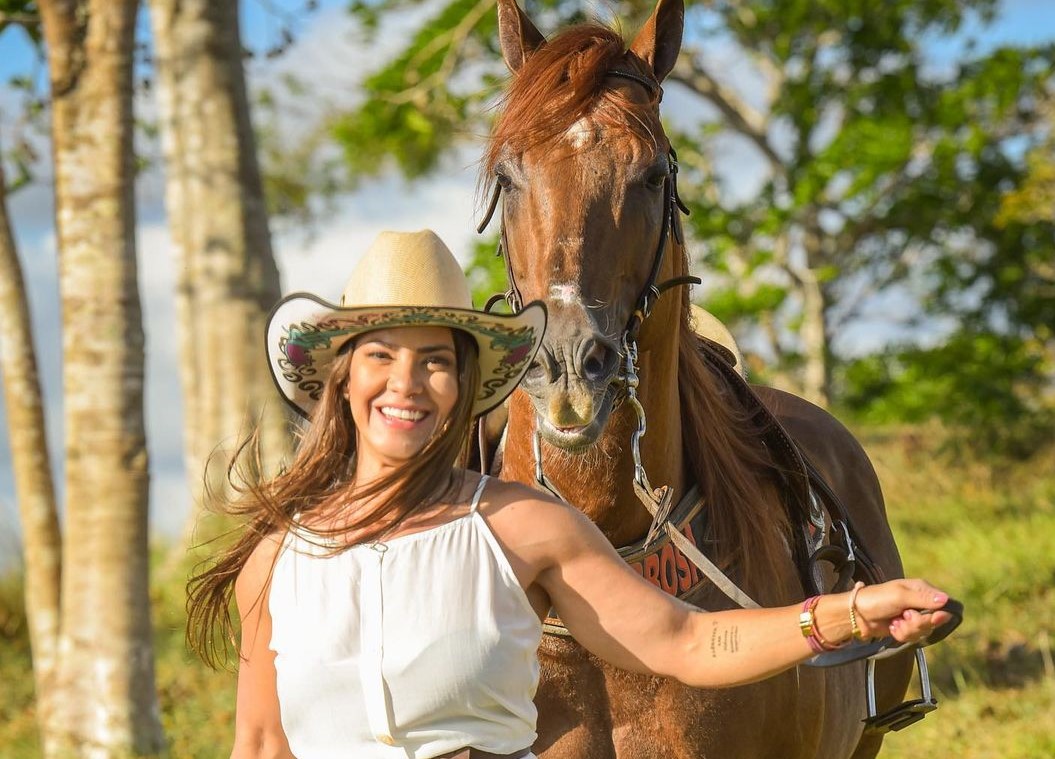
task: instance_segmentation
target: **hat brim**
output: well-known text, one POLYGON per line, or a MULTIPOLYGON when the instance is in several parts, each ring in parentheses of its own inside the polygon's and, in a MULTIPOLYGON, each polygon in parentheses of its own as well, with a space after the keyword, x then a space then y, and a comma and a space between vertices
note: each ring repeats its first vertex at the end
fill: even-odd
POLYGON ((534 301, 515 314, 495 314, 467 309, 430 306, 366 306, 345 308, 326 302, 309 293, 293 293, 279 302, 269 316, 265 337, 269 368, 278 391, 298 415, 308 418, 320 398, 331 365, 342 347, 350 340, 366 332, 397 327, 436 326, 462 330, 474 338, 478 346, 480 383, 472 412, 474 416, 482 415, 500 405, 517 386, 530 366, 542 342, 547 320, 546 308, 541 301, 534 301))

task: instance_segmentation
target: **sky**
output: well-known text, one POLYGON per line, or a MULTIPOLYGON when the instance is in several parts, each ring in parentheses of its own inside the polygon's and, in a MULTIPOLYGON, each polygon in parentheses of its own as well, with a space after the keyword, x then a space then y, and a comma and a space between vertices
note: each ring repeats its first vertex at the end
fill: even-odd
MULTIPOLYGON (((358 256, 381 229, 434 228, 458 255, 472 246, 479 209, 475 194, 476 162, 482 150, 482 141, 450 157, 437 177, 410 187, 395 176, 384 176, 339 199, 309 236, 298 230, 278 231, 274 241, 285 292, 307 291, 335 300, 358 256)), ((187 512, 188 494, 182 469, 180 427, 181 407, 174 339, 173 262, 165 220, 162 173, 156 161, 137 182, 139 279, 147 338, 147 421, 151 472, 150 521, 154 534, 171 535, 180 531, 187 512)), ((49 438, 56 481, 61 490, 62 407, 57 271, 48 149, 43 142, 35 182, 9 198, 9 209, 24 270, 46 403, 49 438)), ((357 83, 386 52, 398 49, 416 14, 428 12, 428 2, 383 27, 372 50, 356 42, 356 28, 344 10, 345 0, 322 0, 319 10, 294 25, 296 43, 279 59, 250 61, 247 71, 251 87, 266 86, 286 71, 311 81, 323 98, 345 106, 355 102, 357 83)), ((1004 43, 1032 44, 1055 41, 1055 7, 1052 0, 1005 0, 998 22, 984 30, 975 22, 954 40, 928 40, 928 55, 937 69, 961 57, 968 39, 977 38, 979 51, 1004 43)), ((0 139, 9 139, 23 105, 19 95, 6 83, 14 76, 29 76, 44 84, 47 75, 22 33, 12 29, 0 36, 0 139)), ((0 398, 0 570, 17 559, 18 525, 3 404, 0 398)), ((243 39, 262 50, 279 38, 284 22, 266 6, 296 11, 304 0, 243 1, 243 39)), ((736 179, 732 191, 747 194, 763 179, 763 168, 748 147, 731 141, 720 170, 736 179)), ((673 92, 664 105, 673 120, 707 117, 704 109, 673 92)), ((154 106, 149 96, 140 96, 137 106, 148 116, 154 106)), ((149 22, 144 13, 140 20, 140 38, 149 37, 149 22)), ((136 146, 150 157, 158 148, 140 143, 136 146)), ((735 74, 737 62, 729 59, 727 69, 735 74)), ((603 12, 604 2, 591 2, 603 12)), ((295 114, 289 129, 296 133, 295 114)))

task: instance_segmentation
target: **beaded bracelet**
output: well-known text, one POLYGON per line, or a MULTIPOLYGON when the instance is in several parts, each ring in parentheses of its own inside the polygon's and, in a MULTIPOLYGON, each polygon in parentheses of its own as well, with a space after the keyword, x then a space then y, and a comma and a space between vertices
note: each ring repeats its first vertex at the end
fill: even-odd
POLYGON ((849 604, 849 617, 850 621, 852 638, 856 640, 864 640, 864 636, 858 624, 855 606, 858 593, 864 586, 863 582, 857 581, 850 593, 849 604))

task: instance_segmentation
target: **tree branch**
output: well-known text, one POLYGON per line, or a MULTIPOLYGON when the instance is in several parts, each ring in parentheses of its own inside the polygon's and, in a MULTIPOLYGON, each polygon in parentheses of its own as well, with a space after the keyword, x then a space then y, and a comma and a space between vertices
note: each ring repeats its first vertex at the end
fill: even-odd
POLYGON ((769 142, 767 118, 748 104, 733 91, 725 87, 719 82, 701 65, 689 56, 682 56, 668 79, 679 83, 707 99, 721 111, 732 128, 753 142, 765 156, 776 173, 786 177, 787 171, 783 160, 769 142))
POLYGON ((17 24, 25 26, 38 26, 41 22, 40 14, 36 14, 21 12, 0 12, 0 26, 10 24, 17 24))
POLYGON ((494 6, 492 0, 480 0, 456 26, 432 39, 409 61, 406 68, 409 72, 415 70, 443 47, 447 47, 447 52, 439 69, 431 75, 409 88, 386 98, 390 102, 396 105, 413 102, 421 95, 435 88, 445 86, 460 58, 460 49, 482 17, 494 6))

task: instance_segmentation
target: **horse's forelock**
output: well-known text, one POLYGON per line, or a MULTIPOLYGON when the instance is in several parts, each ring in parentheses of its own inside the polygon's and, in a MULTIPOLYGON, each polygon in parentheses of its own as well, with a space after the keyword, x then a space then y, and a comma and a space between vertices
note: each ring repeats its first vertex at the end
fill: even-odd
POLYGON ((528 58, 511 83, 503 100, 503 109, 490 140, 483 167, 485 186, 490 183, 504 148, 508 147, 518 152, 548 144, 558 139, 588 112, 598 127, 621 127, 649 145, 656 143, 654 127, 641 106, 633 102, 623 93, 605 85, 607 73, 614 69, 623 69, 647 77, 651 76, 636 58, 627 54, 625 41, 613 30, 597 25, 582 25, 565 31, 538 49, 528 58), (600 101, 614 107, 598 107, 600 101))

